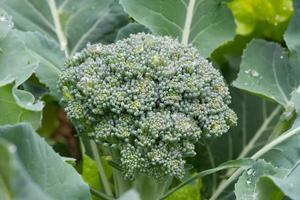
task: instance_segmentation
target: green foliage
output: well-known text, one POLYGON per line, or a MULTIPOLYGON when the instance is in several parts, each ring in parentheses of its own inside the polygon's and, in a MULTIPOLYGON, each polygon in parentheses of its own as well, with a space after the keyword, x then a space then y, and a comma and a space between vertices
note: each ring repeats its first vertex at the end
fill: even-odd
POLYGON ((114 38, 116 28, 123 26, 126 22, 126 17, 121 8, 115 0, 108 1, 104 0, 91 0, 83 1, 79 0, 67 1, 43 0, 39 1, 29 0, 24 1, 14 0, 7 0, 2 2, 2 7, 12 16, 17 27, 24 31, 37 31, 51 38, 57 42, 62 50, 71 55, 85 47, 88 42, 102 41, 111 37, 114 38))
POLYGON ((199 49, 202 56, 209 57, 212 52, 221 45, 230 40, 232 40, 235 34, 235 28, 233 16, 222 0, 167 0, 163 1, 157 0, 121 0, 120 2, 123 6, 125 11, 131 15, 135 20, 149 28, 153 33, 171 36, 175 38, 179 38, 184 44, 192 44, 199 49))
POLYGON ((266 96, 276 101, 282 105, 289 109, 291 96, 291 92, 300 84, 297 71, 300 72, 297 66, 289 66, 287 52, 277 44, 268 42, 261 40, 253 40, 247 47, 243 55, 239 76, 238 77, 233 84, 236 87, 249 91, 262 95, 266 96))
MULTIPOLYGON (((237 79, 234 83, 234 86, 241 88, 250 92, 270 98, 284 106, 286 111, 282 116, 282 118, 293 120, 294 113, 299 111, 299 93, 298 89, 300 84, 299 79, 300 70, 297 58, 299 54, 297 43, 299 39, 294 35, 298 33, 297 23, 294 17, 298 15, 298 6, 299 2, 296 1, 295 8, 295 14, 284 37, 287 42, 288 49, 284 49, 279 45, 274 43, 261 40, 253 40, 247 47, 242 58, 241 68, 237 79)), ((294 195, 293 190, 286 188, 285 181, 289 180, 291 172, 298 166, 299 156, 297 152, 299 148, 299 142, 298 140, 300 127, 298 118, 297 117, 292 128, 287 131, 256 152, 251 158, 262 158, 266 161, 260 161, 241 176, 235 188, 235 193, 238 199, 263 199, 272 197, 274 199, 281 199, 285 196, 294 195), (260 162, 268 162, 268 164, 257 166, 260 162), (272 173, 269 173, 271 169, 272 173)))
POLYGON ((33 182, 28 174, 20 162, 15 154, 16 148, 14 145, 10 144, 1 138, 0 141, 0 147, 1 159, 0 170, 1 190, 1 195, 2 199, 6 200, 15 199, 22 199, 27 200, 35 198, 50 200, 50 197, 46 194, 33 182), (21 185, 24 187, 19 187, 21 185))
POLYGON ((263 0, 265 1, 257 0, 234 0, 227 4, 232 11, 234 15, 237 26, 236 33, 242 35, 248 35, 256 31, 260 35, 277 39, 280 39, 286 27, 286 25, 293 11, 293 0, 263 0))
POLYGON ((282 199, 283 194, 284 195, 292 199, 297 199, 299 196, 299 190, 295 188, 299 187, 300 183, 298 178, 300 174, 299 173, 299 162, 298 162, 293 169, 292 168, 286 176, 287 177, 281 178, 283 179, 276 177, 272 176, 268 176, 262 177, 258 183, 259 196, 261 199, 269 197, 274 197, 271 199, 277 200, 278 198, 278 200, 282 199))
POLYGON ((240 177, 238 181, 235 186, 235 192, 237 199, 256 199, 256 198, 260 199, 256 185, 256 183, 260 177, 260 176, 264 175, 270 175, 278 177, 281 177, 283 173, 282 174, 281 170, 268 163, 267 163, 263 160, 258 160, 252 167, 244 172, 240 177))
MULTIPOLYGON (((98 175, 97 170, 96 162, 88 156, 86 155, 84 155, 83 158, 82 175, 83 180, 91 187, 95 189, 99 190, 101 189, 98 175)), ((93 197, 93 199, 98 199, 95 197, 93 197)))
POLYGON ((64 162, 60 156, 41 138, 35 132, 30 125, 23 124, 12 126, 4 126, 0 127, 0 135, 1 143, 0 147, 1 155, 0 174, 14 199, 21 199, 28 200, 37 198, 40 199, 79 199, 84 200, 90 198, 88 187, 81 179, 73 167, 64 162))
POLYGON ((177 191, 167 198, 165 199, 168 200, 180 200, 184 199, 189 200, 200 200, 201 198, 200 190, 201 188, 201 182, 199 179, 192 183, 186 185, 182 188, 177 191))
POLYGON ((11 124, 11 125, 16 124, 22 122, 26 122, 31 123, 36 130, 41 124, 43 104, 42 102, 34 103, 34 97, 29 93, 25 91, 19 90, 15 88, 13 82, 6 85, 0 86, 0 106, 1 112, 5 113, 5 115, 0 115, 0 125, 11 124))
POLYGON ((57 77, 61 72, 65 58, 65 57, 62 51, 60 51, 59 47, 55 41, 49 39, 37 32, 26 32, 18 31, 17 34, 18 38, 22 41, 25 46, 27 51, 33 56, 31 57, 38 59, 38 68, 36 68, 34 72, 40 81, 49 87, 50 91, 50 94, 54 96, 55 98, 59 99, 60 97, 57 91, 56 85, 57 77))
POLYGON ((40 135, 46 138, 52 137, 51 136, 51 135, 59 126, 59 120, 58 118, 60 109, 61 109, 56 101, 54 101, 51 97, 47 96, 46 95, 43 99, 45 103, 45 105, 43 109, 43 117, 41 123, 42 123, 40 128, 37 131, 39 134, 40 135))

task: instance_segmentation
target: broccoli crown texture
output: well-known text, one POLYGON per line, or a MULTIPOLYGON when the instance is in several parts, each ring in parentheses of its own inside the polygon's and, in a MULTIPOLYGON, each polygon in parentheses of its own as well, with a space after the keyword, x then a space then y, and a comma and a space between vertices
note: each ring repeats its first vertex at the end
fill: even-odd
POLYGON ((66 62, 66 68, 59 78, 58 85, 63 95, 63 100, 66 105, 65 109, 69 118, 76 126, 81 134, 85 134, 108 147, 117 149, 120 155, 119 160, 126 178, 133 179, 140 174, 159 178, 169 176, 181 178, 184 174, 185 157, 195 155, 194 146, 201 136, 218 136, 228 131, 229 126, 236 123, 236 114, 227 106, 230 102, 230 95, 221 75, 207 60, 202 57, 195 48, 183 45, 169 37, 156 36, 149 34, 140 33, 112 44, 106 45, 99 44, 89 45, 82 52, 77 54, 66 62))

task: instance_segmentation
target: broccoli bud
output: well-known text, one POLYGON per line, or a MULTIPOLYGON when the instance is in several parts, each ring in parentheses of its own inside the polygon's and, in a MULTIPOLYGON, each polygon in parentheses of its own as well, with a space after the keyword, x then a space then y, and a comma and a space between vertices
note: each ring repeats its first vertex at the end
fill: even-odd
POLYGON ((191 46, 185 46, 172 38, 140 33, 129 37, 114 44, 104 45, 100 44, 90 45, 65 63, 66 68, 59 77, 58 86, 63 95, 63 99, 68 117, 76 126, 81 134, 85 134, 108 147, 117 149, 120 156, 119 160, 125 177, 131 180, 140 175, 150 176, 157 179, 168 176, 183 177, 184 173, 185 157, 195 155, 194 146, 202 136, 219 136, 228 131, 229 127, 237 122, 237 116, 229 107, 231 99, 228 88, 219 72, 191 46))

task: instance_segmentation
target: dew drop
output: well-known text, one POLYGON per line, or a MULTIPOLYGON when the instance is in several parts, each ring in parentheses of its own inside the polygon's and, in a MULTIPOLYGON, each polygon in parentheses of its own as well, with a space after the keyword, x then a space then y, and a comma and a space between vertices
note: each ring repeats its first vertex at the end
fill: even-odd
POLYGON ((281 54, 280 59, 283 59, 285 57, 282 55, 281 54))
POLYGON ((2 22, 7 21, 7 18, 4 16, 0 16, 0 21, 2 22))
POLYGON ((300 93, 300 85, 296 90, 297 93, 300 93))
POLYGON ((251 183, 251 181, 247 180, 246 182, 249 186, 251 183))
POLYGON ((248 175, 251 175, 253 173, 253 169, 249 169, 247 172, 248 175))
POLYGON ((247 74, 251 73, 250 72, 250 70, 245 70, 244 72, 247 74))
POLYGON ((11 145, 8 147, 8 151, 11 153, 15 153, 17 149, 15 145, 11 145))
POLYGON ((251 75, 254 77, 258 77, 259 75, 259 73, 255 70, 251 70, 251 75))

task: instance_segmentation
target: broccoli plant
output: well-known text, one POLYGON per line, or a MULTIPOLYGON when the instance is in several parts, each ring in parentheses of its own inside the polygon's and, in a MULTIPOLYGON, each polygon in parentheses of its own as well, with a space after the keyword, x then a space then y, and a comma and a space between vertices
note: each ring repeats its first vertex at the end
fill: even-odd
MULTIPOLYGON (((76 54, 65 62, 65 70, 59 75, 58 86, 63 96, 63 101, 68 118, 72 121, 80 134, 88 137, 107 149, 113 160, 120 165, 123 178, 117 178, 117 180, 146 182, 150 180, 161 181, 165 184, 169 183, 168 179, 174 177, 180 179, 184 177, 186 171, 185 166, 187 157, 195 156, 195 144, 199 142, 200 138, 208 139, 212 137, 220 136, 228 131, 231 125, 236 124, 237 118, 233 110, 229 108, 231 98, 227 87, 219 71, 212 66, 194 47, 184 45, 169 37, 156 36, 149 34, 140 33, 108 45, 99 44, 89 45, 81 52, 76 54)), ((162 191, 152 193, 147 199, 158 199, 166 188, 162 186, 157 189, 162 191)), ((152 190, 147 187, 143 190, 152 190)))
POLYGON ((0 200, 182 200, 229 200, 282 200, 287 199, 298 200, 300 195, 300 144, 300 0, 98 0, 0 0, 0 200))

